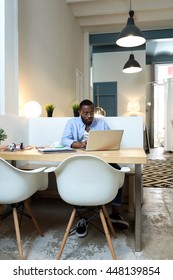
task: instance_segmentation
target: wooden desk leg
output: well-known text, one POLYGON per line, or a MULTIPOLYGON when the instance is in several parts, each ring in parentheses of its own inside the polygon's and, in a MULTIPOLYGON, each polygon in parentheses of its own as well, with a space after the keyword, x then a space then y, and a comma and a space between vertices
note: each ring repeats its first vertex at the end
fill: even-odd
POLYGON ((136 164, 135 167, 135 250, 136 252, 140 252, 141 250, 141 241, 142 243, 141 236, 141 209, 142 203, 141 199, 142 187, 143 187, 142 185, 141 168, 141 164, 136 164))

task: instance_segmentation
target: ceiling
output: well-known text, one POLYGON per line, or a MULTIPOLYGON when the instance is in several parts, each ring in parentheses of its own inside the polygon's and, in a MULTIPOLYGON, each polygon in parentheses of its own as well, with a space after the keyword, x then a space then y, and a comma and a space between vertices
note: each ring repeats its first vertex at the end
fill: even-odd
MULTIPOLYGON (((125 26, 130 8, 130 0, 66 0, 66 2, 70 7, 74 16, 77 20, 81 28, 85 31, 92 33, 115 32, 120 32, 123 27, 125 26)), ((164 29, 173 27, 173 0, 131 0, 131 9, 134 10, 135 14, 134 16, 136 24, 141 30, 164 29)))
MULTIPOLYGON (((136 25, 143 31, 153 30, 168 29, 173 29, 173 0, 66 0, 66 2, 70 7, 74 16, 77 20, 82 30, 91 34, 119 32, 125 27, 127 20, 129 11, 131 5, 131 10, 134 10, 134 17, 136 25)), ((172 38, 168 40, 162 40, 150 42, 149 48, 155 53, 163 52, 163 48, 167 52, 173 54, 173 43, 172 38)))

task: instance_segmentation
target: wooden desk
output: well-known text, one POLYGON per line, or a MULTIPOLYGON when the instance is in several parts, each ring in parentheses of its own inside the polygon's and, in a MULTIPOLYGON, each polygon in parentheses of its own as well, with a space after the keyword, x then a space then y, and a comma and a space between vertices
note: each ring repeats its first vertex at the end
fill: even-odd
POLYGON ((61 162, 66 158, 72 155, 84 154, 88 153, 99 157, 110 163, 131 164, 135 164, 135 251, 141 251, 141 207, 142 203, 141 199, 142 195, 142 187, 141 168, 141 164, 145 164, 147 161, 147 156, 142 148, 124 148, 117 151, 97 151, 87 152, 89 151, 76 150, 76 152, 61 152, 57 153, 45 154, 39 152, 35 149, 20 151, 16 151, 12 152, 0 150, 0 157, 5 158, 3 159, 14 161, 20 161, 55 162, 61 162))

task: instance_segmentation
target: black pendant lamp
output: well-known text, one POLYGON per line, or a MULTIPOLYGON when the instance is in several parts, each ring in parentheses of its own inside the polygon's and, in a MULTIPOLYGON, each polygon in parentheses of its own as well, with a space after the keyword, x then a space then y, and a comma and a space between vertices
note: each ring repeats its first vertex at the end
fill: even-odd
POLYGON ((127 21, 127 25, 125 27, 121 32, 118 37, 116 41, 116 44, 122 47, 134 47, 139 46, 145 43, 146 41, 146 40, 143 35, 139 28, 135 25, 134 18, 134 12, 135 11, 131 10, 131 0, 130 2, 130 8, 129 17, 127 21))
POLYGON ((129 60, 126 63, 123 68, 122 72, 125 73, 131 74, 132 73, 136 73, 142 71, 142 69, 140 65, 135 59, 133 54, 130 54, 129 60))

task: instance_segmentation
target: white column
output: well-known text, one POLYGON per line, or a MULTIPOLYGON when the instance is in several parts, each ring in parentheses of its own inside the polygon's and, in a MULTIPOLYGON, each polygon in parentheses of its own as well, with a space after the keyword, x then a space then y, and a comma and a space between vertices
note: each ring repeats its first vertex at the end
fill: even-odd
POLYGON ((165 106, 164 108, 165 114, 164 118, 165 122, 164 141, 164 150, 167 151, 173 151, 173 112, 172 108, 173 100, 173 93, 172 95, 173 89, 173 79, 168 79, 166 83, 165 84, 165 106))
POLYGON ((18 0, 5 0, 5 114, 12 115, 18 115, 18 60, 18 0))
POLYGON ((5 115, 3 114, 14 115, 18 115, 18 0, 0 0, 0 90, 0 114, 5 115))
POLYGON ((5 0, 0 0, 0 113, 1 115, 4 114, 5 110, 5 84, 4 86, 5 80, 5 0))

